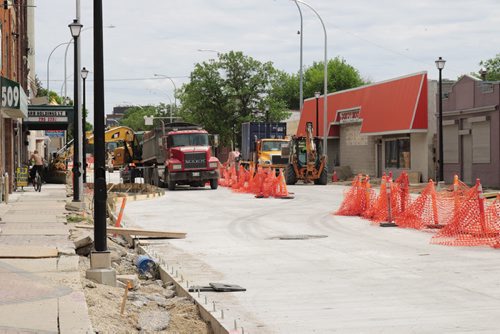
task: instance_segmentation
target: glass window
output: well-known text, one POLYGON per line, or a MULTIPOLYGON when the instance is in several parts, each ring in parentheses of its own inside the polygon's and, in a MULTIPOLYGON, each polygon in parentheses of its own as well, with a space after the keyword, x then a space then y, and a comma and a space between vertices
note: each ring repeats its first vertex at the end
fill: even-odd
POLYGON ((400 139, 389 140, 385 141, 385 168, 395 168, 410 169, 411 165, 410 164, 411 159, 410 150, 410 138, 404 138, 400 139))
POLYGON ((286 143, 282 141, 264 141, 262 145, 262 151, 281 151, 282 144, 283 145, 287 144, 286 143))
POLYGON ((188 146, 208 146, 208 134, 198 133, 191 133, 189 134, 179 134, 171 136, 171 141, 172 147, 188 146))

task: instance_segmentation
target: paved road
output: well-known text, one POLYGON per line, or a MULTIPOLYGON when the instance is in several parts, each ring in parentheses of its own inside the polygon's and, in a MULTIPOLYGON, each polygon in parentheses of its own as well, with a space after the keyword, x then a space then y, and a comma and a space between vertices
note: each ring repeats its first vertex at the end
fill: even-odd
POLYGON ((498 251, 487 248, 455 248, 428 244, 432 235, 423 232, 393 228, 380 228, 356 217, 337 217, 330 214, 340 205, 344 186, 308 186, 298 185, 288 188, 297 195, 294 200, 256 199, 246 194, 236 194, 224 188, 216 190, 178 190, 156 200, 127 203, 126 214, 128 222, 140 227, 188 232, 187 240, 158 241, 152 248, 191 284, 204 285, 210 282, 221 282, 237 284, 247 288, 247 292, 231 293, 207 293, 210 310, 212 301, 225 312, 224 323, 231 329, 234 319, 249 333, 460 333, 468 332, 498 333, 500 325, 500 268, 498 264, 498 251), (282 240, 277 238, 301 235, 318 236, 307 240, 282 240))

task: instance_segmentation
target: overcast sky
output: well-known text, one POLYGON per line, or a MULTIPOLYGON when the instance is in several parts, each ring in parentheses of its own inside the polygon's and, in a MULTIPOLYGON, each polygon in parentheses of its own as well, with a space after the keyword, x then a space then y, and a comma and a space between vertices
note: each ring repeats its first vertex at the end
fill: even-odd
MULTIPOLYGON (((155 73, 171 76, 178 88, 185 83, 195 64, 216 57, 216 53, 197 49, 210 49, 222 52, 238 50, 261 61, 272 61, 277 68, 292 73, 299 72, 299 41, 300 15, 292 0, 103 0, 104 24, 115 28, 104 28, 104 56, 106 113, 110 113, 115 105, 155 104, 173 101, 173 84, 167 79, 154 78, 155 73)), ((500 5, 498 0, 373 0, 306 0, 320 14, 326 26, 328 38, 328 58, 340 56, 360 71, 362 77, 376 82, 420 71, 428 71, 430 79, 438 76, 434 61, 441 55, 447 62, 442 77, 453 79, 462 74, 479 71, 479 61, 494 57, 500 50, 500 5)), ((47 59, 54 47, 71 39, 68 25, 76 15, 76 0, 37 0, 35 9, 36 73, 46 87, 47 59)), ((324 36, 321 24, 313 12, 306 7, 302 7, 304 22, 304 66, 324 59, 324 36)), ((92 0, 81 0, 81 21, 87 31, 82 32, 82 66, 93 69, 92 0)), ((64 47, 60 47, 53 54, 50 61, 50 89, 61 93, 64 74, 64 47)), ((73 96, 73 55, 71 47, 68 53, 68 96, 73 96)), ((87 80, 87 104, 92 116, 93 106, 93 77, 92 72, 87 80)))

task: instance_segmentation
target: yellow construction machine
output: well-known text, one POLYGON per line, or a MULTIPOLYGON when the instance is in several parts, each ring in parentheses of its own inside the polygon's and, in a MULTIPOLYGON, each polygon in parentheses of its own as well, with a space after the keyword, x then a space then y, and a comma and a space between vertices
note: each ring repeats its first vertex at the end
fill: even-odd
POLYGON ((288 152, 290 154, 290 164, 287 166, 285 174, 286 183, 289 185, 294 185, 298 180, 302 180, 305 183, 313 182, 318 185, 326 185, 328 180, 327 171, 326 156, 322 151, 321 138, 313 136, 313 127, 311 122, 307 122, 306 127, 306 137, 293 137, 287 150, 289 152, 282 151, 282 155, 286 156, 288 152))
MULTIPOLYGON (((141 156, 140 147, 136 133, 131 128, 124 126, 120 126, 111 128, 105 132, 105 144, 115 143, 114 148, 110 147, 107 153, 107 162, 108 170, 112 171, 112 170, 121 168, 130 163, 137 163, 141 161, 141 156)), ((94 142, 94 137, 92 135, 87 138, 88 144, 92 145, 94 142)))

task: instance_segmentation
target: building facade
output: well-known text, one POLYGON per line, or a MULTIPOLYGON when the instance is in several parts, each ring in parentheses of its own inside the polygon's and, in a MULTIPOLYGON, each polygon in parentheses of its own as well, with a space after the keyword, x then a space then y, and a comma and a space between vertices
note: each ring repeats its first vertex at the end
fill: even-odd
MULTIPOLYGON (((437 85, 435 81, 428 81, 426 72, 410 75, 334 93, 328 95, 328 113, 327 117, 328 145, 327 151, 329 171, 331 172, 335 166, 349 166, 354 174, 361 173, 379 177, 384 173, 392 172, 396 177, 403 171, 410 173, 413 182, 434 178, 436 167, 435 147, 436 135, 435 96, 437 85)), ((304 108, 296 135, 305 135, 305 122, 312 122, 319 130, 319 136, 323 137, 323 96, 318 99, 312 98, 304 101, 304 108), (316 109, 320 115, 316 117, 316 109)))
MULTIPOLYGON (((15 170, 25 159, 23 136, 21 128, 22 121, 27 115, 27 106, 28 102, 26 92, 28 88, 28 76, 29 70, 28 61, 28 55, 30 51, 30 45, 28 41, 28 12, 34 8, 28 6, 30 2, 26 0, 7 1, 8 8, 0 7, 0 77, 1 96, 0 111, 0 174, 4 177, 8 175, 9 179, 13 180, 15 170)), ((12 182, 8 187, 12 190, 12 182)))
POLYGON ((465 182, 472 185, 478 177, 484 186, 500 188, 500 118, 499 114, 500 96, 500 82, 483 81, 473 77, 465 75, 452 86, 450 92, 444 95, 443 105, 444 173, 446 182, 450 182, 456 173, 465 182))

